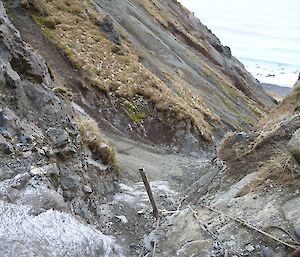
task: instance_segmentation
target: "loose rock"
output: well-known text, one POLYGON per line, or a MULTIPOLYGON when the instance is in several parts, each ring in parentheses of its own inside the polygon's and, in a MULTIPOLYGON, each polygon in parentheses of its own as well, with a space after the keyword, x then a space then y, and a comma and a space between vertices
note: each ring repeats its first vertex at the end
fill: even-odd
POLYGON ((300 165, 300 129, 298 129, 293 135, 288 145, 289 150, 294 156, 300 165))

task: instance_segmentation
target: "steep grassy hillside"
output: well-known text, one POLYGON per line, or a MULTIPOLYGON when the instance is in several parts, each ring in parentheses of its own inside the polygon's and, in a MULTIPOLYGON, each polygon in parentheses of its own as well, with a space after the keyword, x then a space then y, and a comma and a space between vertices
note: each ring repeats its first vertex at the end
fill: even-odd
POLYGON ((264 119, 260 122, 261 125, 265 124, 269 124, 275 122, 276 122, 281 119, 283 119, 291 114, 299 111, 300 109, 300 81, 298 81, 294 86, 291 91, 284 99, 280 105, 276 108, 264 119))
POLYGON ((188 144, 200 144, 204 141, 211 142, 215 134, 221 136, 226 130, 248 128, 255 124, 273 104, 273 100, 267 96, 258 83, 231 54, 230 49, 221 45, 219 40, 187 10, 174 0, 162 1, 98 1, 65 1, 25 0, 21 2, 22 8, 17 7, 17 13, 28 14, 40 28, 44 35, 54 43, 83 75, 88 90, 94 91, 98 88, 103 92, 101 98, 109 96, 120 114, 128 120, 124 123, 113 125, 121 130, 134 131, 139 135, 157 143, 157 135, 162 133, 165 142, 172 141, 180 145, 186 145, 181 135, 187 135, 188 144), (108 13, 112 18, 105 17, 108 13), (109 29, 103 30, 103 26, 109 29))

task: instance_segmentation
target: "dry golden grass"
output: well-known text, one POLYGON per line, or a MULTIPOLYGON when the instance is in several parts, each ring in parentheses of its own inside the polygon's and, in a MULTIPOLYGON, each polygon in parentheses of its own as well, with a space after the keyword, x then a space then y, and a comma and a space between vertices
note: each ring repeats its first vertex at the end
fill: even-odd
POLYGON ((144 7, 147 12, 158 20, 163 26, 167 27, 168 25, 168 19, 166 15, 164 15, 163 10, 163 8, 160 8, 159 4, 157 1, 153 0, 138 0, 138 3, 142 6, 144 7))
POLYGON ((77 120, 77 126, 79 130, 81 136, 83 140, 89 147, 91 151, 96 157, 97 159, 99 158, 104 164, 112 166, 118 174, 120 170, 119 165, 117 161, 115 152, 113 148, 108 144, 100 130, 96 121, 90 118, 84 118, 82 117, 77 120))
POLYGON ((177 84, 177 92, 174 92, 166 85, 144 67, 140 62, 140 55, 133 47, 129 41, 123 39, 122 46, 123 56, 116 54, 112 51, 112 47, 113 43, 109 41, 107 37, 104 33, 100 32, 98 26, 103 17, 94 10, 94 6, 88 1, 71 0, 54 0, 50 1, 44 0, 32 0, 34 8, 32 8, 35 16, 42 16, 37 23, 39 23, 44 34, 56 44, 59 48, 63 50, 68 59, 73 63, 75 67, 83 71, 90 84, 99 88, 105 92, 114 91, 119 97, 123 97, 130 100, 136 95, 143 95, 155 104, 155 108, 169 116, 170 113, 179 120, 185 120, 187 124, 191 124, 196 127, 205 140, 211 140, 214 124, 220 121, 199 97, 194 97, 193 92, 184 89, 184 85, 177 84), (45 20, 50 21, 55 20, 55 29, 46 26, 45 20), (207 122, 207 117, 211 118, 207 122))
POLYGON ((299 116, 295 114, 295 115, 287 117, 283 123, 279 121, 270 126, 259 128, 259 130, 251 132, 247 137, 241 137, 234 133, 227 134, 222 141, 218 150, 218 157, 223 160, 226 161, 228 169, 228 176, 238 179, 240 179, 246 175, 255 172, 257 173, 256 179, 251 182, 240 194, 240 196, 244 195, 252 191, 261 186, 265 186, 265 181, 271 181, 271 183, 279 183, 293 189, 299 186, 300 173, 299 172, 299 165, 292 154, 287 150, 287 143, 291 136, 297 128, 297 121, 299 116))
POLYGON ((273 156, 264 162, 264 164, 260 167, 258 167, 257 174, 256 178, 241 191, 237 197, 243 196, 255 190, 266 183, 266 182, 271 181, 274 183, 284 184, 292 188, 298 188, 299 184, 299 179, 294 178, 298 175, 297 171, 299 167, 295 160, 289 152, 285 150, 279 149, 278 148, 278 152, 273 154, 273 156))
MULTIPOLYGON (((182 15, 171 15, 166 9, 167 7, 160 2, 155 0, 138 0, 138 3, 154 18, 164 27, 172 30, 171 25, 177 32, 179 40, 180 39, 185 43, 191 46, 203 55, 203 58, 195 54, 189 57, 196 62, 200 62, 202 73, 214 81, 213 84, 215 84, 222 88, 222 92, 227 96, 229 104, 225 104, 225 107, 231 112, 241 117, 242 121, 253 125, 257 123, 257 120, 263 116, 266 110, 261 106, 249 98, 241 91, 235 87, 235 81, 217 67, 222 64, 213 57, 212 53, 214 50, 210 44, 205 41, 202 37, 197 34, 194 34, 193 29, 188 28, 190 25, 180 18, 186 15, 192 14, 188 10, 181 6, 182 15), (237 101, 237 98, 246 105, 249 110, 249 115, 242 115, 242 113, 232 105, 231 101, 237 101), (211 63, 216 64, 217 65, 211 65, 211 63), (209 65, 208 59, 211 62, 209 65)), ((248 85, 247 81, 242 78, 241 79, 244 85, 248 85)), ((237 121, 236 127, 241 127, 239 121, 237 121)), ((181 76, 181 71, 178 70, 179 76, 181 76)))

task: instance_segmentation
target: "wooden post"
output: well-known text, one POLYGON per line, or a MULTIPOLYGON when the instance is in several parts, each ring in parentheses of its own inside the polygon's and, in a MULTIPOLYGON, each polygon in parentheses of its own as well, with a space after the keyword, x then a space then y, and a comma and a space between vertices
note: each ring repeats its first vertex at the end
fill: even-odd
POLYGON ((153 215, 157 220, 158 218, 158 211, 155 200, 154 199, 152 191, 149 183, 145 172, 144 169, 139 169, 140 174, 144 184, 146 190, 149 198, 152 205, 153 211, 153 215))

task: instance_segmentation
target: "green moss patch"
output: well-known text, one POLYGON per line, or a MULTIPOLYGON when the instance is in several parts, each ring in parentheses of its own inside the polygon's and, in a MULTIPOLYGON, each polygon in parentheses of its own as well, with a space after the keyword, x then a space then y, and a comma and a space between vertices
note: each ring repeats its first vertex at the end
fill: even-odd
MULTIPOLYGON (((240 112, 230 101, 225 98, 221 96, 220 97, 220 98, 222 102, 228 110, 240 117, 241 117, 242 120, 249 124, 253 125, 257 122, 252 117, 248 116, 245 115, 240 112)), ((258 112, 256 109, 255 111, 253 107, 252 106, 253 110, 250 108, 252 112, 256 111, 258 114, 258 112)), ((260 116, 260 113, 259 114, 260 116)))
POLYGON ((121 104, 123 108, 129 119, 133 121, 138 124, 142 122, 144 120, 149 116, 149 111, 145 108, 138 108, 131 102, 127 100, 124 100, 121 104))
POLYGON ((262 115, 257 109, 250 105, 249 106, 249 107, 251 111, 256 117, 261 118, 262 116, 262 115))
POLYGON ((50 17, 44 17, 32 14, 32 18, 35 23, 42 27, 43 26, 47 27, 49 29, 55 29, 57 24, 59 24, 59 21, 57 19, 50 17))

